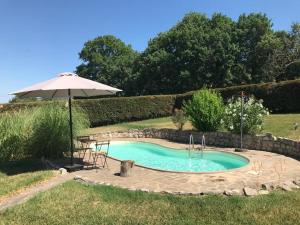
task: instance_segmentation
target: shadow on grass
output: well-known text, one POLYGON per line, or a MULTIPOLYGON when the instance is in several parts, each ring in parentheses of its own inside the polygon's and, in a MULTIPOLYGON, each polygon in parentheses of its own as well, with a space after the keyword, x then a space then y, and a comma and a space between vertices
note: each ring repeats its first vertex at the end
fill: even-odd
POLYGON ((46 168, 42 162, 38 159, 21 159, 23 160, 4 162, 0 163, 0 173, 3 173, 7 175, 7 176, 11 176, 23 173, 29 172, 33 172, 37 171, 46 170, 46 168))

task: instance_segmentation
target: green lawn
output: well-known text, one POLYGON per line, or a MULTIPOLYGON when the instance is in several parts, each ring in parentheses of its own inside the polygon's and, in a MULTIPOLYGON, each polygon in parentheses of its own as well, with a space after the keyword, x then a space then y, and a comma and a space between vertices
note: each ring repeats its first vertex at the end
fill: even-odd
MULTIPOLYGON (((272 114, 274 115, 267 116, 265 120, 264 130, 263 133, 271 133, 276 136, 280 136, 289 138, 294 139, 299 139, 300 135, 300 114, 272 114), (295 131, 293 124, 297 122, 299 124, 299 128, 295 131)), ((132 129, 153 128, 176 128, 169 117, 165 117, 163 118, 152 119, 146 120, 133 122, 123 123, 112 125, 100 127, 92 128, 85 132, 91 134, 106 131, 112 131, 132 129)), ((187 123, 184 127, 185 130, 189 130, 193 128, 190 123, 187 123)))
POLYGON ((96 185, 96 186, 85 185, 74 181, 70 181, 60 186, 40 194, 22 205, 17 206, 7 211, 0 215, 0 224, 69 224, 201 224, 210 225, 233 224, 231 225, 245 224, 250 225, 259 224, 263 225, 288 224, 294 225, 299 224, 300 212, 300 191, 289 192, 285 193, 281 192, 275 192, 268 195, 250 198, 244 197, 202 196, 197 197, 189 196, 176 196, 138 192, 132 192, 113 187, 96 185))
MULTIPOLYGON (((169 117, 165 117, 161 118, 151 119, 141 121, 129 122, 121 123, 113 125, 91 128, 86 131, 87 133, 92 134, 101 132, 106 131, 115 131, 131 129, 135 129, 152 128, 176 128, 169 117)), ((185 129, 190 129, 192 128, 190 124, 185 125, 185 129)))
POLYGON ((285 137, 298 140, 300 137, 300 114, 274 114, 267 117, 266 116, 265 125, 265 132, 269 132, 277 136, 285 137), (299 128, 295 131, 293 123, 297 123, 299 124, 299 128))
POLYGON ((54 175, 53 171, 48 170, 44 170, 42 163, 38 160, 29 159, 27 160, 22 160, 14 162, 6 162, 0 164, 0 200, 4 197, 13 193, 14 192, 38 182, 42 181, 54 175))

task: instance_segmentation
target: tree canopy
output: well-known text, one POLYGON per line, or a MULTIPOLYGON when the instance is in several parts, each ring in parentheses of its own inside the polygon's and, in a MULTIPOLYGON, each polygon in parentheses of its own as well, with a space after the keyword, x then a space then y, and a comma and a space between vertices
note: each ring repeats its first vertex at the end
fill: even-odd
POLYGON ((82 76, 123 89, 126 95, 156 94, 163 94, 180 93, 205 87, 224 87, 233 85, 266 82, 298 78, 300 74, 300 23, 292 24, 290 31, 274 31, 272 22, 265 14, 259 13, 243 14, 235 21, 224 15, 217 13, 210 17, 194 12, 187 15, 168 31, 160 33, 149 41, 147 48, 139 54, 119 39, 111 35, 101 36, 85 43, 79 57, 84 62, 77 67, 77 73, 82 76))
POLYGON ((114 86, 123 90, 127 91, 133 78, 133 74, 132 70, 134 61, 137 55, 137 53, 132 49, 130 45, 127 45, 119 39, 111 35, 107 35, 98 37, 93 40, 86 42, 83 48, 79 54, 80 57, 83 61, 83 63, 77 67, 77 74, 83 77, 114 86))

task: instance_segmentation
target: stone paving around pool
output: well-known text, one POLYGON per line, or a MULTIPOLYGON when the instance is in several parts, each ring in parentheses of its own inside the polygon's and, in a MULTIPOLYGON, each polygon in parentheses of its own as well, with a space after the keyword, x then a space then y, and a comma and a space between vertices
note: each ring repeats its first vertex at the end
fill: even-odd
MULTIPOLYGON (((109 168, 101 169, 83 170, 76 172, 75 179, 81 181, 90 183, 103 184, 121 187, 131 190, 140 190, 150 192, 159 192, 181 194, 205 194, 248 195, 265 194, 274 189, 279 188, 286 190, 290 190, 294 188, 299 188, 300 182, 300 162, 292 158, 277 154, 268 152, 253 150, 248 150, 247 152, 235 153, 246 157, 251 161, 247 166, 237 169, 225 172, 203 173, 196 174, 167 172, 157 171, 136 166, 133 169, 130 177, 121 177, 118 175, 120 171, 120 162, 112 159, 108 159, 109 168)), ((176 143, 161 139, 141 138, 137 141, 144 141, 178 149, 186 149, 189 145, 176 143)), ((233 148, 211 148, 224 151, 235 152, 233 148)), ((135 141, 138 139, 132 138, 116 138, 115 140, 128 140, 135 141)))

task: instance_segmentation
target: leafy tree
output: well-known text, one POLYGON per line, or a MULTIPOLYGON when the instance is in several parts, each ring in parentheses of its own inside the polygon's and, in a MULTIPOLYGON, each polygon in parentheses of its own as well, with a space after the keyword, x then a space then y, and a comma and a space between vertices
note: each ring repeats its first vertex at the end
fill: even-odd
POLYGON ((165 93, 178 93, 199 88, 205 86, 213 87, 231 85, 235 63, 235 59, 238 52, 238 47, 235 42, 236 37, 235 24, 230 18, 220 14, 214 14, 210 20, 204 15, 197 13, 190 13, 185 16, 182 21, 168 31, 160 34, 155 38, 149 42, 149 46, 141 55, 138 60, 140 66, 138 69, 140 82, 145 84, 143 93, 154 93, 158 94, 165 93))
POLYGON ((282 63, 282 56, 285 54, 284 45, 283 39, 275 33, 269 33, 265 35, 264 35, 261 40, 257 44, 255 51, 256 49, 256 57, 257 61, 264 62, 261 64, 260 71, 260 79, 259 77, 260 82, 268 82, 275 81, 278 75, 282 73, 284 70, 284 66, 282 63))
POLYGON ((168 31, 160 33, 154 38, 149 41, 148 46, 140 55, 120 40, 110 35, 102 36, 90 41, 86 42, 80 54, 83 64, 77 67, 77 73, 82 76, 124 89, 126 95, 165 94, 180 93, 205 87, 224 87, 234 85, 275 81, 298 78, 300 74, 300 24, 296 23, 292 24, 291 31, 273 31, 272 22, 265 14, 259 13, 243 14, 235 21, 228 17, 218 13, 209 18, 205 15, 193 12, 188 14, 168 31))
POLYGON ((192 13, 184 17, 182 21, 168 31, 160 34, 155 38, 149 42, 147 49, 142 53, 138 60, 139 64, 138 72, 140 76, 139 78, 140 84, 144 84, 144 87, 142 91, 143 94, 156 93, 154 94, 169 93, 177 93, 193 89, 199 88, 199 84, 207 83, 208 78, 205 73, 205 61, 208 57, 208 53, 206 45, 208 38, 208 18, 202 14, 192 13))
POLYGON ((299 78, 300 76, 300 69, 299 65, 300 57, 300 24, 296 23, 291 25, 291 32, 281 31, 272 33, 264 37, 258 45, 259 50, 257 56, 259 60, 261 60, 262 52, 268 53, 264 55, 266 62, 262 67, 262 81, 272 81, 271 77, 275 80, 285 80, 299 78), (270 79, 266 79, 267 76, 270 79))
POLYGON ((101 36, 94 39, 85 43, 84 46, 79 55, 83 62, 82 64, 78 66, 76 70, 77 74, 83 77, 101 82, 105 84, 111 85, 124 90, 125 95, 129 91, 131 82, 134 77, 132 69, 134 61, 138 53, 133 50, 130 45, 127 45, 119 39, 111 35, 104 35, 106 36, 101 36))
POLYGON ((272 24, 269 18, 265 14, 257 13, 252 13, 248 15, 244 14, 240 16, 236 24, 237 28, 237 42, 240 49, 240 53, 237 59, 238 64, 244 68, 240 71, 244 74, 240 74, 240 83, 258 83, 262 81, 261 77, 262 71, 261 69, 265 62, 262 58, 257 58, 258 50, 257 46, 260 41, 267 35, 272 32, 272 24))

